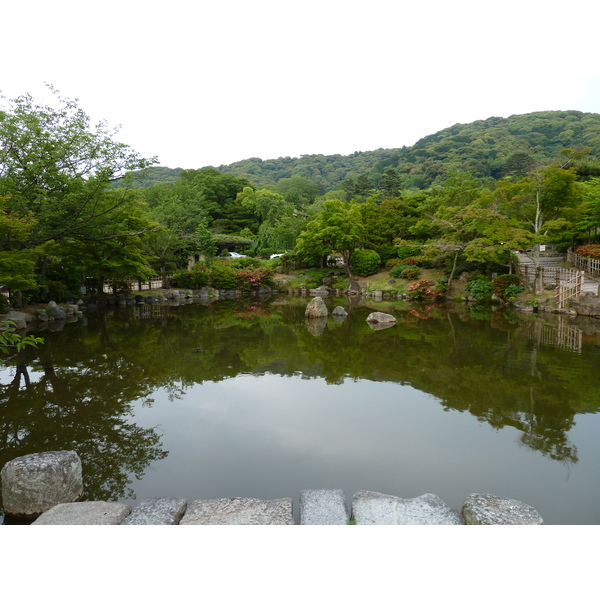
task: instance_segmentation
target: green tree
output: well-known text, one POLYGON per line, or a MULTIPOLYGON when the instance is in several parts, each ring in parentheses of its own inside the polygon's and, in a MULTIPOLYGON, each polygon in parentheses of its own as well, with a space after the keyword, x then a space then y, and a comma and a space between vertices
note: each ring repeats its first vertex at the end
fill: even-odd
MULTIPOLYGON (((143 169, 156 159, 144 159, 126 145, 115 141, 113 137, 119 128, 110 130, 104 121, 92 127, 88 115, 72 100, 63 98, 52 88, 58 107, 38 105, 29 94, 9 101, 3 98, 6 108, 0 111, 0 196, 5 197, 4 213, 29 222, 19 235, 5 238, 3 252, 22 252, 22 259, 30 262, 32 257, 38 256, 37 271, 44 276, 47 254, 65 257, 71 249, 86 246, 89 254, 103 244, 114 245, 118 237, 123 246, 134 242, 141 221, 128 219, 128 213, 135 210, 135 195, 126 184, 128 171, 143 169), (126 183, 118 189, 107 189, 118 179, 126 183), (137 229, 124 228, 128 222, 137 229)), ((30 278, 26 275, 22 286, 28 286, 30 278)))
POLYGON ((338 253, 342 256, 349 275, 351 275, 350 257, 353 250, 358 246, 364 230, 359 203, 347 203, 340 200, 326 200, 324 204, 323 210, 307 223, 306 229, 299 235, 295 251, 302 257, 324 256, 330 253, 338 253))
POLYGON ((322 193, 320 186, 308 178, 297 175, 281 179, 275 184, 275 191, 284 197, 287 201, 292 203, 297 207, 305 206, 313 203, 322 193))
POLYGON ((384 173, 381 180, 381 190, 385 198, 395 198, 401 196, 402 181, 395 169, 389 168, 384 173))
POLYGON ((146 167, 157 159, 144 159, 126 145, 112 140, 119 128, 110 130, 104 121, 94 127, 90 126, 90 119, 75 101, 62 98, 55 92, 61 107, 39 106, 30 95, 21 96, 9 102, 9 110, 0 110, 0 195, 7 196, 9 209, 22 216, 31 215, 37 220, 27 240, 21 243, 21 247, 38 246, 46 242, 70 238, 84 239, 88 235, 96 236, 98 228, 108 223, 133 200, 126 187, 107 195, 106 189, 110 183, 125 178, 129 171, 146 167))

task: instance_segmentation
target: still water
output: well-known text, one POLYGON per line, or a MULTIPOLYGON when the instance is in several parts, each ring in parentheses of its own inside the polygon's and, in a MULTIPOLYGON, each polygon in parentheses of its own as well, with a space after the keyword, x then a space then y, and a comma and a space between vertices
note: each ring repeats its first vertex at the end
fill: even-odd
POLYGON ((410 498, 431 491, 456 509, 470 492, 484 492, 519 499, 537 508, 547 524, 600 524, 600 322, 499 312, 475 308, 417 308, 401 303, 349 306, 347 299, 336 299, 350 314, 344 319, 308 324, 303 317, 307 299, 279 297, 177 306, 148 306, 90 313, 80 321, 36 332, 46 341, 39 350, 30 349, 0 367, 0 465, 20 455, 50 450, 75 449, 82 459, 87 500, 120 500, 134 505, 151 496, 180 496, 191 500, 227 497, 292 498, 296 509, 302 488, 343 488, 348 499, 362 489, 410 498), (394 313, 399 324, 384 330, 371 330, 365 317, 374 310, 394 313))

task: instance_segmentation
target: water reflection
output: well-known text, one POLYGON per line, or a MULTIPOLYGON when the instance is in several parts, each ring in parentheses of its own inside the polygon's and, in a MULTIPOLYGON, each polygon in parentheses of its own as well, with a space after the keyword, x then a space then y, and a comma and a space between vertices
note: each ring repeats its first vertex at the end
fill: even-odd
MULTIPOLYGON (((580 461, 576 444, 569 438, 577 415, 598 412, 600 375, 594 322, 581 322, 579 327, 571 321, 472 308, 410 307, 401 303, 371 306, 345 304, 349 314, 345 319, 304 320, 307 299, 278 298, 267 301, 253 299, 174 307, 155 305, 88 314, 86 322, 68 325, 63 331, 43 332, 46 342, 38 352, 32 348, 18 356, 18 361, 0 370, 0 464, 20 455, 44 450, 74 449, 82 456, 88 499, 109 499, 132 497, 137 484, 159 461, 168 461, 174 445, 163 446, 162 432, 175 413, 149 409, 165 401, 176 407, 201 394, 204 384, 239 381, 236 393, 244 397, 244 375, 258 377, 257 385, 275 385, 267 375, 278 375, 289 381, 281 397, 292 397, 296 380, 318 380, 357 395, 350 382, 390 382, 432 397, 445 411, 470 415, 495 430, 517 431, 519 446, 567 466, 580 461), (398 322, 392 327, 374 331, 365 320, 372 309, 393 313, 398 322)), ((374 389, 358 399, 348 397, 348 407, 357 413, 382 410, 373 400, 374 389)), ((223 450, 210 454, 216 469, 226 473, 236 468, 219 466, 223 450)), ((300 443, 292 428, 285 429, 289 443, 300 443)), ((320 443, 309 439, 305 451, 313 454, 320 443)), ((316 404, 308 418, 322 419, 316 404)), ((434 468, 430 465, 415 461, 415 469, 434 468)), ((255 422, 258 414, 249 412, 246 422, 255 422)), ((300 397, 290 411, 302 410, 300 397)), ((259 401, 243 404, 251 411, 259 401)), ((314 470, 325 461, 315 457, 314 470)), ((213 409, 225 406, 223 398, 213 409)), ((200 429, 208 437, 210 429, 200 429)))

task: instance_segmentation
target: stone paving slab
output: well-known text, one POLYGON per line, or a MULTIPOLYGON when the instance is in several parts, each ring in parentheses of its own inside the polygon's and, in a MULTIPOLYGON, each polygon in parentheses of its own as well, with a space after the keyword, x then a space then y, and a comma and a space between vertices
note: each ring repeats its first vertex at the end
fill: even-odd
POLYGON ((155 498, 147 499, 141 502, 121 524, 124 525, 178 525, 186 511, 187 507, 187 500, 182 498, 168 497, 170 498, 155 498))
POLYGON ((191 503, 179 525, 295 525, 292 510, 292 500, 287 498, 272 500, 263 500, 252 498, 225 498, 227 499, 198 500, 191 503))
POLYGON ((300 495, 300 525, 344 525, 348 524, 349 516, 346 504, 346 498, 344 492, 339 489, 318 489, 314 490, 303 490, 300 495))
POLYGON ((352 501, 352 517, 357 525, 460 525, 464 524, 460 516, 437 496, 433 494, 427 493, 412 499, 406 499, 364 490, 356 493, 352 501))
POLYGON ((471 525, 543 525, 543 520, 539 513, 532 507, 520 501, 496 496, 489 494, 470 494, 463 503, 461 511, 466 524, 471 525))
POLYGON ((118 525, 131 513, 131 506, 123 503, 98 501, 82 502, 59 504, 50 509, 33 522, 32 525, 118 525))

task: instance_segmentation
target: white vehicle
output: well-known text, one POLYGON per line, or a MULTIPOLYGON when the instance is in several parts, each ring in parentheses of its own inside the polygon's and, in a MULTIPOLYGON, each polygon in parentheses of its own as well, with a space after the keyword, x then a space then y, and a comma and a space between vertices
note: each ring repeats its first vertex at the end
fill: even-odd
POLYGON ((285 255, 282 253, 278 254, 272 254, 270 255, 270 259, 272 259, 285 255))
POLYGON ((221 256, 221 258, 228 258, 232 259, 239 258, 247 257, 247 255, 240 254, 236 252, 229 252, 229 255, 227 256, 221 256))

